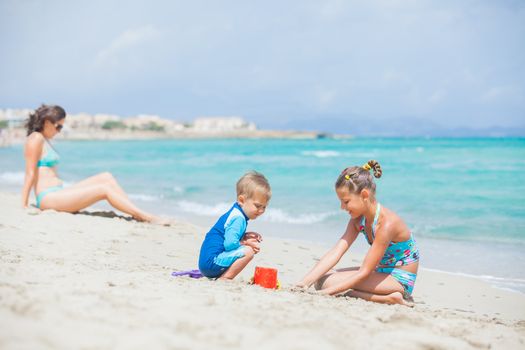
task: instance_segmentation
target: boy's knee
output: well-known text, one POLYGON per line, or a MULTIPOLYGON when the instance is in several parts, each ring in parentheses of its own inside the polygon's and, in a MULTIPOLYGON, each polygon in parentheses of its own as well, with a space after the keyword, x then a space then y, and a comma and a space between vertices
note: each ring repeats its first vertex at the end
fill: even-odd
POLYGON ((245 257, 251 260, 251 258, 252 260, 255 254, 255 250, 254 252, 253 248, 247 246, 245 249, 245 257))

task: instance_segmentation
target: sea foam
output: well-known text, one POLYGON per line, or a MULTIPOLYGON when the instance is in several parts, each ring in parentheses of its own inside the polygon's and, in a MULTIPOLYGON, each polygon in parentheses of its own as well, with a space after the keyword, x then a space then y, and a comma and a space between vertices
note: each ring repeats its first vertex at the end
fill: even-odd
POLYGON ((24 172, 3 172, 5 173, 0 173, 0 182, 1 180, 4 184, 11 185, 23 185, 25 176, 24 172))
MULTIPOLYGON (((265 214, 261 216, 259 220, 274 223, 301 224, 312 224, 321 222, 329 217, 337 214, 337 212, 304 213, 296 215, 279 208, 270 208, 266 210, 265 214)), ((182 200, 177 202, 177 207, 182 211, 194 214, 206 216, 219 216, 228 211, 233 203, 221 202, 211 205, 207 205, 191 201, 182 200)))

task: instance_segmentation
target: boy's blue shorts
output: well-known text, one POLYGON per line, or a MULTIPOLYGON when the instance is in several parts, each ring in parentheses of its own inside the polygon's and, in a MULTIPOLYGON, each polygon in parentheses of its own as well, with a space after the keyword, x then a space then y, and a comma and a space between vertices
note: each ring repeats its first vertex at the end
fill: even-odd
POLYGON ((229 267, 226 267, 220 266, 212 262, 207 264, 202 264, 206 266, 199 266, 199 269, 204 276, 210 278, 217 278, 221 276, 229 267))

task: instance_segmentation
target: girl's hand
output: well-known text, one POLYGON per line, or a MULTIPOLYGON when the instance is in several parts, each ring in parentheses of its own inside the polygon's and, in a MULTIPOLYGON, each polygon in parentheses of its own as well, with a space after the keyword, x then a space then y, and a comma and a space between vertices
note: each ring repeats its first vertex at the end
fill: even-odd
POLYGON ((294 287, 298 288, 307 289, 309 288, 309 285, 301 281, 297 283, 296 283, 294 287))
POLYGON ((312 290, 305 286, 302 286, 296 285, 290 288, 290 290, 291 292, 307 294, 312 295, 320 295, 320 292, 316 290, 312 290))
POLYGON ((306 292, 308 289, 310 287, 302 282, 298 282, 293 286, 291 287, 291 291, 296 292, 306 292))
POLYGON ((318 290, 317 293, 319 295, 332 295, 330 291, 327 289, 322 290, 324 289, 320 290, 318 290))

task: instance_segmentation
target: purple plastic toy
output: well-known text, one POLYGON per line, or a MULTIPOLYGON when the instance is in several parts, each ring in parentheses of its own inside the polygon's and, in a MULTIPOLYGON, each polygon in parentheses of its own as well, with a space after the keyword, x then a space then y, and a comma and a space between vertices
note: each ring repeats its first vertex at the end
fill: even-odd
POLYGON ((199 278, 203 277, 202 273, 197 269, 193 269, 195 270, 179 271, 172 272, 172 276, 177 277, 182 276, 186 276, 186 275, 192 278, 199 278))

